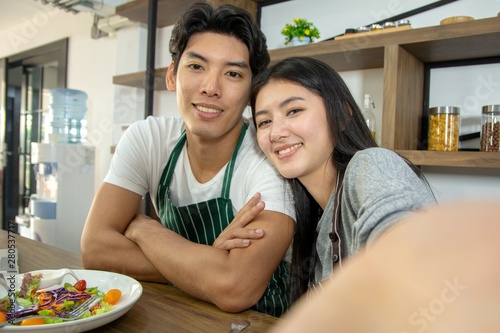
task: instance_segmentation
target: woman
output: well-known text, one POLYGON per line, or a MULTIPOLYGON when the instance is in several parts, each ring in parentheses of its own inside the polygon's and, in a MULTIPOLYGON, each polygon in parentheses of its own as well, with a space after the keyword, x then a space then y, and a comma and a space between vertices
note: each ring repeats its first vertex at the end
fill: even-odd
POLYGON ((293 243, 291 291, 292 301, 296 299, 308 289, 329 277, 336 266, 368 244, 407 215, 435 203, 433 194, 419 169, 392 151, 378 147, 365 123, 361 112, 344 82, 335 70, 323 62, 310 58, 288 58, 271 67, 256 77, 252 87, 251 103, 259 146, 279 172, 291 183, 296 201, 297 225, 293 243))

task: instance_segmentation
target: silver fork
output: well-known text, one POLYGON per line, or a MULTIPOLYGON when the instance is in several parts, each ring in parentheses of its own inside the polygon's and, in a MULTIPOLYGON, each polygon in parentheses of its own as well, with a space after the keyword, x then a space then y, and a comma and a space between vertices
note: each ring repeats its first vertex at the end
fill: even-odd
POLYGON ((10 319, 7 321, 0 324, 0 328, 8 324, 15 324, 20 322, 26 319, 37 318, 42 318, 59 319, 65 321, 70 321, 79 319, 85 312, 89 310, 93 307, 100 301, 101 301, 101 297, 97 296, 98 295, 93 295, 88 299, 76 307, 76 308, 69 312, 67 312, 65 317, 52 316, 32 315, 20 317, 14 319, 10 319))
POLYGON ((242 319, 236 319, 231 323, 231 327, 230 328, 229 333, 239 333, 241 332, 250 325, 250 322, 246 320, 242 319))
MULTIPOLYGON (((3 273, 0 273, 0 284, 6 291, 7 295, 11 295, 8 293, 13 292, 8 284, 7 280, 4 276, 3 273)), ((18 304, 17 305, 17 301, 14 296, 13 301, 14 304, 13 305, 14 309, 16 310, 20 308, 18 304)))
POLYGON ((9 287, 5 278, 3 275, 3 273, 0 273, 0 285, 2 285, 6 290, 8 292, 10 288, 9 287))

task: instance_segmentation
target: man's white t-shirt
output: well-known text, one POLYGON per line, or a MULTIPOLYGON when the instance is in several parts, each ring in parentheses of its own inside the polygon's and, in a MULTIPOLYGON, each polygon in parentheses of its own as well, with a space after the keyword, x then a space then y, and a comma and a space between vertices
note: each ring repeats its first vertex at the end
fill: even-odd
MULTIPOLYGON (((136 122, 128 128, 118 144, 112 159, 110 168, 104 180, 106 182, 126 189, 143 196, 149 192, 157 213, 156 201, 158 185, 163 171, 171 153, 185 127, 181 118, 150 117, 136 122)), ((288 184, 268 161, 256 142, 254 124, 250 123, 236 159, 231 183, 230 194, 234 215, 257 192, 261 193, 262 199, 266 205, 265 209, 280 212, 295 218, 292 194, 288 184)), ((220 197, 222 188, 223 178, 226 166, 222 168, 216 176, 206 183, 200 183, 193 177, 185 144, 178 160, 170 186, 172 203, 177 206, 183 206, 220 197)))

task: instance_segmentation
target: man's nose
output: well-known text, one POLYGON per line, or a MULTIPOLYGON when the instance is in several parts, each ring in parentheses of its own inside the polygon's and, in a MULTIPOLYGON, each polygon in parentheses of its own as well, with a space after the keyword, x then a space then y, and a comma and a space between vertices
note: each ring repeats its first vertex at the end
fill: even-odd
POLYGON ((209 96, 214 96, 221 97, 221 84, 219 76, 215 74, 208 73, 205 77, 202 83, 201 90, 201 92, 208 95, 209 96))

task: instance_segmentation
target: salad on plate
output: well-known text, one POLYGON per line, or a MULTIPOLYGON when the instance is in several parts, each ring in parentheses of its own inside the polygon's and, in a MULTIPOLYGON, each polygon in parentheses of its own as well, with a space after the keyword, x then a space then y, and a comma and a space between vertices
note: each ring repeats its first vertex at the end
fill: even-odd
POLYGON ((111 289, 104 293, 96 287, 88 287, 86 279, 80 279, 73 284, 66 282, 62 285, 50 288, 39 289, 40 282, 43 277, 43 273, 32 272, 24 274, 19 290, 15 291, 13 300, 8 295, 0 300, 0 322, 10 321, 14 319, 35 315, 47 316, 50 318, 32 318, 26 319, 17 324, 21 326, 53 324, 63 322, 62 318, 67 317, 69 313, 76 307, 90 298, 96 295, 101 299, 96 305, 86 312, 77 320, 91 317, 106 313, 113 309, 113 305, 117 303, 122 295, 121 289, 111 289))

